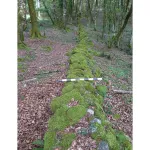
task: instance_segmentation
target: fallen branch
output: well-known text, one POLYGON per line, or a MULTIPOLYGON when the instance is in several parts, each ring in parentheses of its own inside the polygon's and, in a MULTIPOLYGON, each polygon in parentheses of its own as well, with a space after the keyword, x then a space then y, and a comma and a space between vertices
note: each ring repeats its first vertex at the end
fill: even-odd
POLYGON ((113 88, 113 92, 117 94, 132 94, 132 91, 128 91, 120 90, 114 90, 113 88))
POLYGON ((112 91, 116 94, 132 94, 132 91, 118 90, 114 89, 114 86, 112 86, 112 83, 109 79, 108 83, 108 87, 107 85, 109 91, 112 91))
POLYGON ((50 71, 38 73, 33 74, 36 75, 46 74, 49 74, 55 72, 62 72, 58 70, 54 71, 50 71))
POLYGON ((22 81, 24 83, 32 81, 37 80, 37 78, 32 78, 34 79, 30 79, 22 81))

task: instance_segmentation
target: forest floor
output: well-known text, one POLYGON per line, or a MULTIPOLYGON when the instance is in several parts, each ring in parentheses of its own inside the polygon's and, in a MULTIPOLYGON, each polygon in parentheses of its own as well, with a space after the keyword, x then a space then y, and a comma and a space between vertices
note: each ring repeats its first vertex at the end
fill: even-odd
POLYGON ((101 55, 97 56, 96 55, 94 59, 96 63, 96 67, 99 67, 102 73, 102 75, 103 81, 100 83, 109 86, 110 90, 108 91, 106 96, 104 100, 104 104, 103 107, 108 119, 112 124, 115 129, 123 131, 132 139, 132 115, 133 117, 132 110, 132 105, 133 99, 132 94, 117 94, 112 90, 116 90, 131 91, 132 93, 132 55, 129 55, 117 48, 108 48, 99 37, 100 33, 98 33, 90 28, 87 28, 86 31, 88 32, 90 40, 92 40, 94 45, 94 50, 103 54, 101 55))
MULTIPOLYGON (((63 87, 63 83, 55 82, 59 79, 66 78, 66 74, 68 67, 68 58, 65 54, 75 46, 76 42, 74 33, 76 29, 65 32, 58 30, 54 28, 46 29, 46 39, 29 39, 29 33, 25 33, 25 42, 30 48, 30 50, 18 50, 18 150, 28 150, 32 149, 32 142, 37 139, 43 139, 45 131, 47 130, 48 120, 52 113, 49 107, 50 101, 55 97, 61 95, 61 91, 63 87)), ((115 89, 128 90, 132 90, 132 57, 117 49, 107 49, 105 45, 99 42, 93 41, 96 51, 103 51, 109 55, 110 55, 110 59, 105 57, 101 57, 95 56, 94 61, 95 59, 96 64, 102 71, 103 80, 109 80, 115 89)), ((105 98, 104 109, 108 117, 108 118, 116 129, 122 130, 132 139, 132 94, 115 94, 110 90, 105 98)), ((102 84, 106 84, 103 81, 102 84)), ((80 141, 85 141, 85 139, 80 141)))
POLYGON ((103 79, 103 83, 101 84, 106 84, 110 89, 107 93, 107 94, 104 100, 104 104, 103 106, 106 114, 109 120, 113 125, 115 129, 123 131, 132 139, 132 94, 116 93, 115 94, 114 90, 131 91, 132 93, 132 56, 126 54, 118 49, 113 49, 115 48, 108 49, 104 44, 100 43, 94 42, 95 46, 95 50, 99 50, 99 48, 104 55, 105 56, 101 57, 95 56, 96 65, 99 67, 102 72, 103 79))
POLYGON ((52 113, 49 107, 50 101, 55 97, 61 95, 61 90, 63 87, 63 83, 57 83, 56 81, 59 79, 65 78, 66 73, 68 64, 67 63, 68 58, 66 55, 67 52, 75 46, 74 41, 66 43, 67 42, 58 39, 64 39, 71 38, 69 40, 74 38, 74 34, 69 33, 69 35, 60 31, 53 29, 48 29, 46 32, 47 39, 30 39, 28 33, 26 33, 25 38, 25 42, 30 48, 30 50, 18 50, 18 109, 18 150, 28 150, 32 149, 32 142, 37 139, 43 139, 45 133, 47 129, 47 123, 49 118, 52 113))

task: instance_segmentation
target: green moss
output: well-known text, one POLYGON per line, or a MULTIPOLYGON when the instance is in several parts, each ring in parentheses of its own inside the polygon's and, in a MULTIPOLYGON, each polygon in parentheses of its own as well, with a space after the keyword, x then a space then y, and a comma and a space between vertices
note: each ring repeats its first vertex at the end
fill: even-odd
POLYGON ((79 69, 84 70, 88 69, 88 66, 86 61, 82 61, 84 62, 76 63, 76 62, 70 65, 70 70, 79 69))
POLYGON ((96 87, 98 94, 99 94, 104 97, 106 96, 107 91, 107 87, 102 85, 103 86, 98 86, 96 87))
POLYGON ((93 65, 95 65, 95 61, 90 59, 88 61, 88 65, 94 74, 93 70, 95 70, 95 66, 93 65))
POLYGON ((19 57, 18 60, 18 62, 24 62, 25 61, 25 57, 19 57))
POLYGON ((106 121, 104 120, 107 120, 106 116, 103 112, 101 108, 101 107, 100 105, 100 109, 97 109, 96 107, 95 112, 95 116, 100 119, 101 119, 102 123, 106 121))
POLYGON ((102 107, 104 99, 101 95, 97 95, 96 98, 98 98, 94 101, 100 104, 102 107))
POLYGON ((68 109, 68 107, 64 105, 59 109, 57 109, 57 111, 55 113, 50 119, 48 123, 48 128, 53 131, 57 131, 65 129, 65 126, 66 128, 69 124, 69 120, 66 118, 66 114, 68 109))
POLYGON ((100 57, 101 55, 101 53, 95 50, 89 50, 89 53, 94 56, 100 57))
POLYGON ((88 92, 86 91, 86 93, 83 95, 84 98, 86 103, 87 102, 89 106, 90 105, 90 106, 97 106, 98 105, 97 109, 101 110, 101 105, 103 101, 103 98, 99 95, 99 96, 95 96, 95 94, 92 94, 92 92, 88 92), (95 103, 97 103, 95 104, 95 103), (96 105, 96 104, 98 104, 96 105))
POLYGON ((86 113, 86 108, 85 107, 81 105, 76 105, 78 106, 72 107, 67 111, 67 116, 70 121, 70 124, 73 124, 79 121, 86 113))
POLYGON ((85 89, 89 91, 94 94, 95 93, 95 89, 91 83, 89 82, 88 81, 85 87, 85 89))
POLYGON ((75 55, 74 53, 70 59, 70 63, 72 64, 77 63, 81 64, 84 63, 86 64, 87 63, 86 58, 86 57, 79 53, 75 53, 75 55))
POLYGON ((36 140, 31 143, 36 146, 43 147, 44 145, 44 141, 39 139, 36 140))
POLYGON ((108 143, 111 149, 114 150, 120 150, 119 144, 116 139, 116 136, 110 132, 108 132, 105 137, 105 139, 108 143))
POLYGON ((93 76, 91 71, 86 64, 85 68, 83 65, 78 64, 76 65, 75 63, 74 66, 73 64, 68 72, 67 78, 89 78, 93 76))
POLYGON ((94 76, 98 78, 99 77, 101 77, 101 72, 99 68, 97 67, 96 66, 93 70, 93 72, 94 76))
POLYGON ((34 148, 31 150, 45 150, 42 148, 34 148))
POLYGON ((96 98, 93 94, 89 93, 85 93, 84 95, 85 103, 86 101, 88 105, 93 106, 94 106, 94 102, 96 99, 96 98))
POLYGON ((110 126, 112 126, 110 122, 108 120, 104 120, 106 121, 102 122, 102 125, 106 127, 107 128, 110 126))
POLYGON ((117 131, 116 137, 122 148, 126 148, 126 150, 131 150, 132 148, 132 146, 127 136, 125 136, 125 134, 121 131, 117 131))
POLYGON ((60 150, 67 150, 71 145, 76 136, 75 134, 71 133, 67 134, 65 134, 62 138, 62 140, 60 144, 60 145, 62 149, 60 150))
POLYGON ((53 49, 49 46, 44 46, 42 47, 44 51, 49 52, 53 49))
POLYGON ((97 131, 90 136, 94 139, 97 140, 103 139, 101 140, 105 139, 106 134, 104 126, 100 125, 97 126, 97 131))
POLYGON ((70 57, 72 55, 72 51, 69 51, 65 54, 70 57))
POLYGON ((74 89, 78 90, 81 94, 84 98, 84 96, 83 96, 86 91, 85 86, 85 82, 87 81, 77 81, 76 83, 75 81, 74 88, 74 89))
POLYGON ((72 82, 68 83, 66 83, 65 86, 62 91, 62 95, 73 90, 74 86, 74 83, 72 82))
POLYGON ((115 114, 114 113, 113 118, 118 119, 120 119, 121 115, 120 117, 120 114, 115 114))
POLYGON ((25 72, 27 68, 27 66, 23 63, 18 62, 18 70, 22 72, 25 72))
POLYGON ((18 50, 25 50, 29 51, 31 48, 28 47, 25 43, 21 42, 22 43, 18 43, 18 50))
POLYGON ((84 45, 80 45, 80 48, 79 46, 72 51, 72 56, 74 54, 78 54, 79 56, 79 54, 90 59, 92 58, 92 56, 87 50, 88 47, 84 45))
POLYGON ((57 131, 65 129, 65 127, 67 127, 69 123, 68 122, 68 121, 65 116, 60 116, 54 115, 49 121, 49 127, 50 129, 55 131, 56 130, 57 131))
POLYGON ((86 113, 86 108, 84 106, 78 105, 74 107, 68 108, 67 106, 63 105, 59 110, 58 108, 54 115, 50 118, 48 125, 48 128, 53 131, 59 131, 64 129, 70 125, 74 124, 75 123, 81 119, 86 113))
POLYGON ((56 139, 56 135, 55 132, 53 132, 47 131, 44 137, 44 150, 48 150, 52 149, 52 148, 55 144, 56 139))
POLYGON ((68 104, 71 100, 73 97, 74 99, 79 101, 79 104, 84 104, 84 99, 78 91, 79 90, 73 89, 73 90, 67 93, 66 93, 63 95, 54 99, 51 104, 51 106, 50 106, 53 112, 54 112, 59 108, 63 105, 61 104, 68 104))

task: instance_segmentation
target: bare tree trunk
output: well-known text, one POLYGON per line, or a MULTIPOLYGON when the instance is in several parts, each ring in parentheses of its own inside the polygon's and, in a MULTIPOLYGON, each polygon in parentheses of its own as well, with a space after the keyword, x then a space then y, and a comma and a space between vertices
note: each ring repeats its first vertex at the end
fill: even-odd
POLYGON ((28 2, 30 17, 32 27, 31 32, 31 37, 34 38, 40 38, 41 36, 38 26, 37 17, 36 18, 36 13, 34 5, 34 1, 33 0, 29 0, 26 2, 28 2))

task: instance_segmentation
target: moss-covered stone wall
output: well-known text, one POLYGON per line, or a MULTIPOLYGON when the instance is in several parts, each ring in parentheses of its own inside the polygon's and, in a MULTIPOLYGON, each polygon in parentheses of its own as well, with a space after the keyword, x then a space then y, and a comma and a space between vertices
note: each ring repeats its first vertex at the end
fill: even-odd
MULTIPOLYGON (((60 97, 56 97, 51 103, 50 106, 54 114, 49 120, 48 129, 45 135, 44 140, 44 150, 52 150, 59 147, 63 150, 67 150, 71 145, 72 141, 75 139, 76 135, 73 133, 65 134, 64 129, 75 124, 87 113, 87 109, 91 106, 95 106, 94 113, 94 117, 101 119, 101 124, 97 124, 97 132, 95 132, 90 136, 98 142, 103 141, 107 141, 110 150, 119 150, 123 149, 130 150, 132 149, 131 143, 130 143, 128 138, 122 132, 118 132, 113 129, 111 123, 107 119, 102 107, 103 103, 104 96, 106 95, 107 89, 105 86, 100 86, 94 87, 93 81, 78 81, 76 82, 67 82, 64 87, 62 91, 62 95, 60 97), (78 100, 78 105, 72 107, 68 107, 68 103, 73 99, 78 100)), ((90 42, 84 29, 82 26, 79 26, 79 42, 77 46, 71 51, 67 54, 70 58, 69 63, 70 63, 70 67, 67 74, 67 78, 71 78, 88 77, 86 78, 95 77, 100 77, 101 75, 100 71, 96 68, 94 68, 94 62, 92 58, 92 54, 90 52, 92 49, 92 42, 90 42)))

